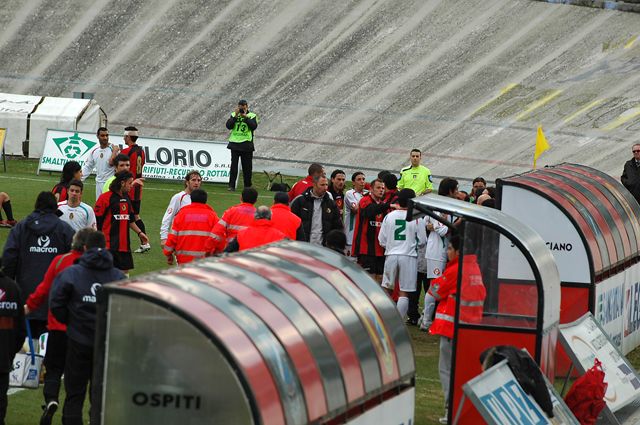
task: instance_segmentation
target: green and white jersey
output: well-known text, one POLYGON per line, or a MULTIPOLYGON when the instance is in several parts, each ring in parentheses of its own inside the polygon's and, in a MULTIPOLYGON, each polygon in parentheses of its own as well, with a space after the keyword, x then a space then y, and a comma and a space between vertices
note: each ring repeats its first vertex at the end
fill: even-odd
POLYGON ((404 255, 413 257, 417 257, 418 253, 418 246, 425 245, 427 239, 425 222, 422 219, 410 221, 406 220, 407 210, 394 210, 387 214, 382 223, 378 238, 379 244, 385 248, 385 255, 404 255))
POLYGON ((346 245, 352 245, 353 238, 356 218, 357 216, 357 211, 352 213, 351 208, 353 205, 357 206, 364 195, 366 191, 364 192, 358 192, 353 189, 351 189, 346 192, 344 200, 344 226, 346 238, 346 245))

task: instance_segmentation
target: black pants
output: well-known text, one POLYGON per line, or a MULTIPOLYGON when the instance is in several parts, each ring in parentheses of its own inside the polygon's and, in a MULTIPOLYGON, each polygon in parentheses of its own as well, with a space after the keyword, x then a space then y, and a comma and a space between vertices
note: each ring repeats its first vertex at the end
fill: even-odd
POLYGON ((229 187, 235 189, 237 176, 238 176, 238 161, 241 161, 243 173, 244 187, 248 187, 252 186, 252 167, 253 151, 245 151, 231 150, 231 164, 229 182, 229 187))
POLYGON ((34 339, 38 339, 42 334, 47 332, 47 320, 31 319, 29 319, 29 323, 31 330, 32 336, 34 339))
POLYGON ((9 372, 0 372, 0 425, 5 425, 5 418, 7 410, 8 400, 7 393, 9 385, 9 372))
POLYGON ((63 409, 62 423, 65 425, 83 425, 82 411, 85 398, 87 391, 87 386, 91 383, 93 356, 93 347, 83 345, 76 342, 71 339, 67 339, 67 351, 66 362, 64 371, 66 396, 63 409))
POLYGON ((44 383, 43 392, 46 405, 50 401, 58 401, 60 387, 61 385, 61 378, 64 371, 67 348, 67 336, 65 331, 50 331, 48 337, 46 354, 43 362, 46 370, 44 377, 44 383))
POLYGON ((425 294, 429 288, 429 279, 427 278, 425 273, 420 273, 420 271, 417 275, 417 282, 416 291, 408 293, 409 302, 409 306, 407 315, 409 319, 413 321, 417 321, 420 317, 419 304, 421 293, 424 287, 425 294))

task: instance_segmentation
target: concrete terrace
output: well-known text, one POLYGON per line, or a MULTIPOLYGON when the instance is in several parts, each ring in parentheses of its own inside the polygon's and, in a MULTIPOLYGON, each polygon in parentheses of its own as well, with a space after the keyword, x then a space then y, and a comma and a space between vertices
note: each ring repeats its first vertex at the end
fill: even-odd
POLYGON ((112 134, 131 122, 148 135, 213 140, 225 138, 224 121, 237 100, 245 97, 261 117, 256 143, 259 157, 277 159, 256 165, 304 169, 311 160, 347 167, 396 170, 406 163, 410 148, 422 148, 433 174, 472 178, 478 175, 493 178, 526 171, 531 167, 536 128, 541 123, 552 147, 539 161, 539 166, 567 161, 589 165, 618 177, 640 130, 640 14, 526 0, 410 0, 402 2, 379 0, 342 1, 116 0, 3 0, 0 16, 0 92, 71 97, 74 91, 92 92, 108 115, 112 134))

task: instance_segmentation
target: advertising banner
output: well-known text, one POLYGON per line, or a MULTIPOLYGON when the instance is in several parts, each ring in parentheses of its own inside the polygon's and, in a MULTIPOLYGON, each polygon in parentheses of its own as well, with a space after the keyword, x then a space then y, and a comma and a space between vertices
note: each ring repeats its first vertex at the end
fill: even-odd
POLYGON ((624 311, 622 345, 622 350, 625 355, 640 345, 640 263, 637 263, 624 270, 625 287, 624 296, 624 311))
MULTIPOLYGON (((229 178, 230 164, 230 152, 226 147, 227 143, 219 141, 200 141, 181 139, 167 139, 144 137, 139 137, 136 143, 144 149, 146 156, 146 163, 143 169, 143 177, 172 180, 182 179, 190 170, 198 170, 202 175, 204 181, 213 182, 227 183, 229 178)), ((67 161, 74 160, 82 164, 90 151, 99 145, 96 135, 92 133, 55 130, 48 129, 38 171, 61 171, 67 161)), ((122 136, 110 134, 110 143, 122 144, 122 136)))
POLYGON ((575 418, 562 399, 547 381, 547 385, 551 398, 554 416, 553 420, 548 417, 532 397, 524 391, 509 368, 507 360, 503 360, 466 383, 463 388, 465 393, 488 424, 538 425, 553 424, 565 424, 578 425, 579 423, 575 418))
POLYGON ((614 345, 620 349, 623 349, 623 331, 625 304, 625 273, 620 273, 609 277, 596 285, 595 292, 595 317, 611 339, 614 345))
POLYGON ((596 321, 591 313, 587 313, 579 319, 566 325, 560 325, 561 343, 581 373, 593 367, 595 358, 601 362, 605 375, 605 381, 609 384, 604 398, 608 408, 614 413, 634 401, 640 396, 640 381, 634 369, 622 354, 614 345, 602 328, 596 321))

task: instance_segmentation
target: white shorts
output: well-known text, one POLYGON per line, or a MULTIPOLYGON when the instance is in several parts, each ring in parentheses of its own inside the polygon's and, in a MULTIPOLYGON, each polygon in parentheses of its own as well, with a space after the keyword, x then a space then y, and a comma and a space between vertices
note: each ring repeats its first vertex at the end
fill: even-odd
POLYGON ((446 265, 446 261, 442 261, 434 260, 428 258, 426 259, 427 263, 427 278, 431 279, 440 277, 442 274, 446 265))
POLYGON ((385 260, 384 271, 382 281, 382 287, 390 289, 394 288, 396 280, 399 280, 400 290, 406 292, 412 292, 416 291, 417 285, 417 258, 415 257, 404 255, 388 255, 385 260))

